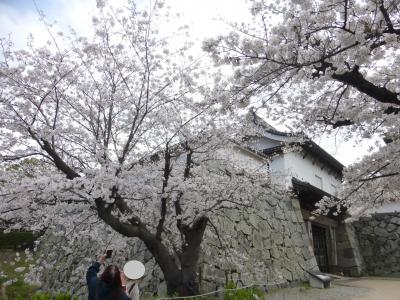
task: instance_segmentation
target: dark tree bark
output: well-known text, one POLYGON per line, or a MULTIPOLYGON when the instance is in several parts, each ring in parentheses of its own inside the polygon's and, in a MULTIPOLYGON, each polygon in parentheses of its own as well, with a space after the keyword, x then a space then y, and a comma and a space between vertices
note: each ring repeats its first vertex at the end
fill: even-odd
POLYGON ((208 222, 208 218, 204 216, 195 221, 191 227, 184 227, 182 234, 185 236, 185 242, 182 246, 182 252, 179 256, 179 262, 171 255, 168 249, 163 244, 157 235, 152 233, 136 218, 131 218, 128 223, 121 222, 119 219, 111 214, 111 207, 106 208, 102 199, 97 199, 96 204, 99 215, 99 217, 116 231, 125 236, 130 237, 136 237, 142 240, 162 270, 167 287, 167 291, 168 295, 172 295, 177 294, 181 296, 191 296, 199 293, 199 280, 197 270, 203 236, 208 222))
POLYGON ((365 79, 363 75, 359 71, 359 67, 355 66, 351 71, 338 74, 333 74, 332 78, 341 82, 349 85, 355 88, 362 93, 367 95, 373 98, 382 103, 388 103, 398 105, 400 105, 400 101, 398 98, 399 94, 391 91, 384 87, 377 86, 365 79))
POLYGON ((179 295, 186 296, 194 295, 199 294, 199 280, 197 270, 199 257, 200 255, 201 245, 206 227, 208 222, 208 217, 202 217, 198 219, 185 235, 186 239, 186 244, 182 246, 183 251, 180 257, 181 268, 180 281, 178 285, 177 291, 179 295))
POLYGON ((153 256, 163 272, 167 287, 167 291, 169 295, 178 294, 181 296, 189 296, 199 294, 199 280, 197 272, 198 261, 200 253, 201 245, 208 220, 205 216, 196 221, 193 226, 189 228, 183 233, 186 238, 186 242, 182 248, 182 252, 180 256, 180 268, 177 264, 174 257, 172 257, 169 251, 162 243, 156 234, 150 233, 138 219, 133 218, 127 223, 120 222, 116 217, 112 216, 111 212, 105 207, 102 199, 97 199, 96 204, 98 208, 99 216, 116 231, 127 237, 138 237, 144 242, 147 248, 153 256))

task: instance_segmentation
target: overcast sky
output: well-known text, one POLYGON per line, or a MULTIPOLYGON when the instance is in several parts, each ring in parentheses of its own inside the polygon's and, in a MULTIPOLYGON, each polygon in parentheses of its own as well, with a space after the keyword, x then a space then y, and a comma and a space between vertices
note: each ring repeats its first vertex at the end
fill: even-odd
MULTIPOLYGON (((23 48, 30 33, 34 36, 36 44, 43 44, 50 38, 45 27, 39 20, 38 9, 44 12, 48 22, 54 22, 57 30, 67 31, 70 25, 78 34, 87 35, 91 34, 91 15, 96 7, 96 0, 0 0, 0 38, 10 34, 16 48, 23 48)), ((206 37, 229 31, 229 26, 220 19, 231 21, 244 21, 249 17, 248 7, 245 0, 166 0, 166 4, 170 6, 173 13, 180 13, 179 21, 191 25, 190 36, 200 41, 206 37)), ((364 143, 355 145, 352 141, 345 142, 342 137, 318 138, 316 142, 329 152, 345 165, 349 164, 369 152, 368 148, 373 145, 373 141, 365 141, 364 143)), ((125 0, 111 0, 112 4, 123 5, 125 0)), ((143 4, 145 0, 137 1, 143 4)))

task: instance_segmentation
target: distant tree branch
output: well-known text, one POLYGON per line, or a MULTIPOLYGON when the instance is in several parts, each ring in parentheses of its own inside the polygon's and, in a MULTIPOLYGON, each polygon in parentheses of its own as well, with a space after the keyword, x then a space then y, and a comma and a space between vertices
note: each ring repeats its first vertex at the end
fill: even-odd
POLYGON ((384 6, 383 3, 385 1, 381 1, 381 5, 379 6, 379 10, 380 10, 383 16, 386 23, 388 29, 383 31, 385 33, 391 33, 399 35, 400 33, 400 29, 395 29, 393 25, 392 21, 387 10, 384 6))
POLYGON ((361 182, 362 182, 374 180, 381 178, 396 176, 400 174, 400 172, 394 172, 392 173, 384 174, 371 177, 363 179, 358 180, 361 182))
MULTIPOLYGON (((376 170, 371 173, 368 178, 374 177, 377 174, 384 169, 390 165, 390 162, 387 163, 380 167, 376 170)), ((363 182, 362 185, 364 184, 366 180, 358 179, 359 180, 354 180, 349 182, 352 183, 355 181, 359 181, 363 182)), ((360 177, 365 175, 367 173, 365 173, 360 176, 360 177)))
POLYGON ((367 95, 373 98, 382 103, 389 103, 397 105, 400 105, 400 100, 398 99, 399 93, 392 92, 385 87, 380 87, 375 85, 369 81, 365 79, 363 75, 359 71, 359 66, 355 66, 351 71, 342 73, 340 74, 336 73, 332 74, 332 78, 341 82, 349 85, 355 88, 362 93, 367 95))
POLYGON ((341 28, 345 29, 347 25, 347 21, 348 15, 347 17, 348 7, 348 0, 344 0, 344 20, 343 27, 341 28))
POLYGON ((167 198, 164 194, 168 185, 169 178, 171 171, 171 156, 169 152, 169 148, 167 144, 164 156, 164 172, 162 189, 161 194, 161 213, 159 222, 157 226, 156 233, 156 238, 161 241, 161 233, 163 232, 163 228, 166 217, 167 211, 167 198))
POLYGON ((29 153, 18 155, 8 155, 0 156, 0 160, 3 161, 13 161, 21 159, 28 157, 35 156, 39 156, 37 155, 43 156, 43 154, 39 152, 32 152, 34 153, 29 153))
POLYGON ((0 214, 7 214, 5 213, 16 211, 21 209, 24 207, 15 207, 17 208, 12 208, 4 211, 0 211, 0 214))
MULTIPOLYGON (((182 209, 180 201, 184 193, 182 190, 177 197, 176 201, 174 202, 175 212, 175 213, 177 217, 177 228, 179 229, 182 234, 186 234, 188 229, 188 227, 182 223, 182 221, 181 217, 178 217, 182 215, 182 209)), ((186 155, 186 163, 184 173, 184 182, 188 179, 190 175, 190 171, 193 165, 192 159, 193 151, 194 150, 190 149, 187 142, 186 141, 184 145, 186 150, 187 151, 188 151, 186 155)))
POLYGON ((72 179, 76 178, 81 176, 80 175, 67 165, 58 154, 51 146, 51 144, 47 141, 43 139, 41 139, 42 143, 41 147, 52 159, 56 167, 67 176, 68 179, 72 179))
POLYGON ((400 107, 395 107, 391 106, 387 108, 384 111, 385 114, 393 114, 397 115, 400 111, 400 107))
POLYGON ((348 119, 344 120, 340 120, 336 121, 329 120, 324 116, 323 115, 322 119, 316 121, 322 122, 327 125, 329 125, 333 127, 333 129, 334 129, 345 126, 353 125, 354 123, 354 122, 348 119))

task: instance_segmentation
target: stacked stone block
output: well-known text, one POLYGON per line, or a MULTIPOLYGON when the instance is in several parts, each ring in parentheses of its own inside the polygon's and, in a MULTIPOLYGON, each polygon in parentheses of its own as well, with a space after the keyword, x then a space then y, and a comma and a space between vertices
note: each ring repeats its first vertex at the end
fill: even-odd
POLYGON ((366 272, 365 265, 362 254, 360 248, 359 242, 357 238, 357 234, 353 225, 345 222, 340 222, 337 228, 336 238, 337 254, 338 270, 346 276, 360 276, 365 275, 366 272))
POLYGON ((371 216, 362 218, 353 224, 356 230, 359 241, 361 251, 366 265, 367 271, 369 275, 400 275, 400 213, 379 213, 371 216))
MULTIPOLYGON (((237 209, 222 210, 219 215, 211 218, 202 246, 202 255, 198 266, 201 290, 210 291, 224 287, 228 281, 233 281, 239 285, 262 284, 284 286, 306 281, 308 277, 307 270, 318 268, 313 254, 305 224, 303 220, 298 200, 289 193, 268 193, 264 198, 255 200, 251 207, 241 206, 237 209)), ((77 295, 85 297, 86 293, 85 272, 90 263, 103 250, 94 240, 76 240, 73 253, 68 251, 67 242, 63 237, 58 237, 49 233, 43 236, 38 255, 46 256, 46 261, 53 261, 52 265, 43 265, 30 275, 39 279, 44 290, 70 291, 77 295)), ((141 291, 151 295, 155 293, 162 295, 166 293, 166 286, 161 272, 151 255, 146 249, 142 242, 136 239, 130 239, 125 251, 116 251, 112 259, 108 262, 122 266, 126 260, 139 259, 145 263, 147 272, 145 277, 140 282, 141 291)))
POLYGON ((205 254, 201 266, 203 290, 218 289, 231 280, 239 285, 260 284, 282 285, 306 281, 308 277, 307 270, 318 268, 313 253, 304 221, 300 209, 298 200, 287 193, 266 195, 264 199, 259 199, 252 208, 228 211, 211 222, 215 224, 216 230, 210 229, 204 243, 205 254))

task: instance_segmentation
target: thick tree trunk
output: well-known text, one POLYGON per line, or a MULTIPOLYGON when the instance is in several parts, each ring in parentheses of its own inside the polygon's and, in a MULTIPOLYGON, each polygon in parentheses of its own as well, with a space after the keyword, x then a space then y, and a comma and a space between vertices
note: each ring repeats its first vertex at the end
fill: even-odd
MULTIPOLYGON (((198 256, 190 251, 190 253, 186 252, 185 255, 193 254, 193 258, 186 262, 183 262, 180 270, 174 276, 170 276, 170 274, 163 272, 164 274, 167 286, 167 292, 170 296, 174 295, 185 296, 189 296, 198 295, 200 287, 199 284, 199 279, 197 270, 198 266, 198 256)), ((195 251, 200 253, 200 247, 195 251)))
POLYGON ((182 252, 179 256, 179 263, 176 262, 174 257, 170 254, 169 249, 163 244, 156 234, 151 233, 138 219, 133 217, 127 222, 123 222, 113 215, 110 210, 106 208, 102 199, 97 199, 96 204, 99 216, 103 220, 116 231, 125 236, 130 237, 136 237, 142 240, 155 259, 162 271, 167 285, 167 291, 168 295, 190 296, 199 294, 199 280, 197 272, 198 261, 200 254, 201 244, 208 221, 206 216, 199 217, 191 227, 181 227, 182 232, 185 237, 185 241, 182 247, 182 252))
POLYGON ((180 296, 189 296, 198 295, 200 291, 198 269, 198 263, 200 254, 202 239, 203 241, 204 234, 208 221, 208 217, 202 216, 190 227, 183 231, 186 238, 186 242, 182 249, 182 253, 180 256, 180 268, 178 274, 177 274, 171 278, 164 272, 167 285, 167 291, 168 295, 173 295, 177 294, 180 296))
POLYGON ((167 281, 167 292, 169 296, 177 295, 182 296, 194 296, 199 294, 200 290, 199 282, 197 273, 195 272, 188 274, 187 271, 182 270, 179 275, 181 275, 175 280, 171 280, 167 281))

